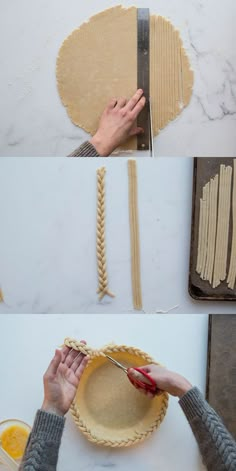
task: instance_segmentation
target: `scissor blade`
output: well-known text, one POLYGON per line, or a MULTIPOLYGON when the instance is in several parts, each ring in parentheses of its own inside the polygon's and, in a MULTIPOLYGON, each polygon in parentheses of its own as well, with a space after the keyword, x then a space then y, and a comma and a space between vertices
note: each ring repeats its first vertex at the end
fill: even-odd
POLYGON ((105 356, 110 360, 108 361, 110 361, 116 366, 119 368, 123 370, 125 370, 125 367, 120 363, 108 355, 105 356))

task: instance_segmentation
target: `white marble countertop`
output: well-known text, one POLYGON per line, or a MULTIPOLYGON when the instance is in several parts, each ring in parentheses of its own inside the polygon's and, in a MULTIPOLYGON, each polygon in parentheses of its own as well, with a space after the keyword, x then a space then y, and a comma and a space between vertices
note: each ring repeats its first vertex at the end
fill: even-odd
MULTIPOLYGON (((133 313, 132 304, 127 163, 126 159, 79 159, 10 158, 0 158, 0 191, 1 213, 0 250, 0 285, 4 294, 5 303, 0 304, 0 313, 84 313, 107 314, 133 313), (106 297, 99 303, 97 293, 96 236, 96 169, 102 164, 106 166, 106 221, 107 267, 110 289, 117 295, 114 299, 106 297)), ((173 309, 173 313, 235 313, 235 303, 194 301, 188 294, 188 284, 192 191, 192 158, 160 158, 156 159, 137 159, 141 253, 141 269, 143 300, 143 308, 146 313, 155 313, 173 309)))
MULTIPOLYGON (((32 425, 36 409, 41 406, 43 395, 42 377, 57 347, 62 344, 65 337, 86 338, 90 345, 98 348, 112 341, 138 347, 144 350, 167 367, 184 375, 203 392, 205 391, 208 321, 208 316, 165 316, 145 317, 141 315, 135 317, 135 323, 132 317, 127 316, 121 320, 120 316, 98 316, 54 315, 23 316, 1 315, 0 320, 1 341, 0 354, 2 360, 7 357, 7 361, 0 361, 1 392, 1 414, 0 419, 16 417, 32 425)), ((200 454, 190 428, 179 406, 176 398, 170 398, 168 413, 160 428, 147 440, 135 448, 123 449, 113 449, 98 447, 89 443, 76 427, 71 417, 68 415, 62 441, 58 471, 101 471, 106 468, 121 471, 181 471, 186 470, 203 471, 200 454)))
MULTIPOLYGON (((57 93, 55 74, 55 64, 58 51, 64 39, 77 27, 95 13, 120 3, 114 0, 88 0, 82 3, 75 0, 38 0, 34 3, 30 0, 14 0, 10 2, 2 1, 0 25, 1 35, 0 48, 1 76, 0 156, 60 156, 67 155, 87 137, 86 133, 71 123, 57 93)), ((235 126, 236 122, 236 32, 235 28, 236 6, 235 0, 216 1, 212 0, 168 0, 150 0, 147 4, 141 0, 136 0, 135 5, 139 7, 148 6, 152 12, 169 18, 180 31, 195 74, 194 92, 190 105, 179 117, 165 128, 155 140, 155 155, 210 156, 236 156, 235 126)), ((133 0, 125 0, 121 3, 125 6, 134 5, 133 0)))

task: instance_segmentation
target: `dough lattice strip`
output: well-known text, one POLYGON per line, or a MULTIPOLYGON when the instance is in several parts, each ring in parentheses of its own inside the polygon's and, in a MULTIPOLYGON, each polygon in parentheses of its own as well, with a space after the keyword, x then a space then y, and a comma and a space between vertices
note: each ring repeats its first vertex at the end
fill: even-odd
POLYGON ((232 205, 232 234, 231 249, 230 260, 229 271, 227 281, 228 287, 233 290, 235 285, 236 277, 236 159, 234 159, 233 164, 233 184, 232 205))
POLYGON ((115 296, 108 288, 108 280, 106 264, 106 254, 105 231, 105 175, 106 171, 105 167, 102 167, 97 170, 97 230, 96 234, 97 238, 96 244, 97 256, 98 284, 98 288, 97 292, 99 295, 99 301, 106 295, 113 297, 115 296))
POLYGON ((142 309, 142 298, 141 285, 140 262, 140 249, 139 232, 138 209, 137 181, 137 175, 136 160, 128 160, 128 167, 129 189, 129 206, 130 228, 131 259, 132 288, 133 298, 133 305, 135 309, 140 310, 142 309))
POLYGON ((215 245, 216 235, 217 211, 217 206, 218 184, 218 173, 214 178, 210 180, 209 201, 209 209, 208 230, 208 234, 207 253, 206 264, 203 276, 203 279, 207 280, 212 284, 213 269, 214 265, 215 245))
POLYGON ((201 278, 203 278, 206 264, 207 250, 208 235, 209 215, 209 182, 204 186, 203 190, 202 205, 202 231, 199 235, 199 239, 201 239, 200 251, 201 251, 199 256, 200 258, 200 262, 199 266, 200 274, 201 278))
POLYGON ((232 167, 226 167, 222 164, 220 167, 220 174, 219 197, 218 213, 217 232, 216 245, 215 260, 214 271, 213 284, 213 288, 217 287, 221 281, 225 280, 226 276, 227 261, 228 245, 229 231, 230 209, 231 183, 232 167))

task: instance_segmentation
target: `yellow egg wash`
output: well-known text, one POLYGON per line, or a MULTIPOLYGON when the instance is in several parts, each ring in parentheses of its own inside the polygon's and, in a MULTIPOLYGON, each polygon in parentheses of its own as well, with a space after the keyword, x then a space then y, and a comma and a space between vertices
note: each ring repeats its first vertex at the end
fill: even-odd
POLYGON ((19 459, 23 456, 29 434, 28 430, 22 426, 16 425, 12 425, 5 429, 0 436, 2 448, 14 459, 19 459))

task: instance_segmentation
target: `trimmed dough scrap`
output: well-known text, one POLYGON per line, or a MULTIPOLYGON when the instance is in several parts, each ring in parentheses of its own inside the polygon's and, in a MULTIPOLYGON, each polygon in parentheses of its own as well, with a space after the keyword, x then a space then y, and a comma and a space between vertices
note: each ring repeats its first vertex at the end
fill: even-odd
MULTIPOLYGON (((134 94, 137 88, 137 7, 125 8, 119 5, 101 12, 92 17, 69 35, 61 46, 57 60, 57 78, 58 90, 62 101, 72 122, 91 134, 96 132, 101 114, 111 98, 122 96, 129 98, 134 94)), ((150 89, 152 102, 154 135, 180 114, 183 108, 187 106, 192 95, 193 75, 188 58, 184 49, 179 33, 169 21, 161 16, 151 15, 150 22, 150 89)), ((133 150, 137 148, 137 138, 133 137, 121 148, 133 150)))

